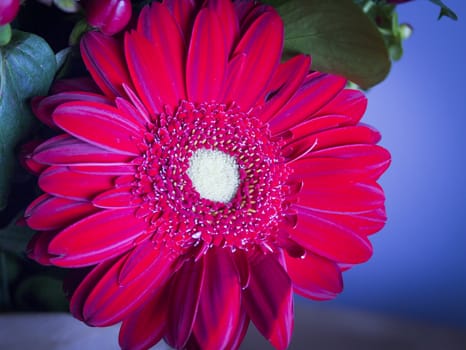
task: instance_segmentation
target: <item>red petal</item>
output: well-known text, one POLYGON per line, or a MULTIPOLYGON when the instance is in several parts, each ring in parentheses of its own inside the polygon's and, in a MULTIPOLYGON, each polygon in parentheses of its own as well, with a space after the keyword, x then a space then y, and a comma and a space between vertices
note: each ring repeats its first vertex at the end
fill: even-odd
POLYGON ((80 91, 70 91, 68 92, 63 92, 53 95, 45 97, 36 97, 32 99, 31 104, 33 112, 39 120, 51 128, 57 129, 57 127, 52 119, 52 115, 55 109, 60 105, 67 102, 76 101, 81 101, 96 102, 111 105, 111 101, 106 97, 98 94, 80 91))
POLYGON ((343 283, 339 267, 333 262, 308 252, 303 258, 296 258, 285 256, 287 269, 289 275, 293 282, 294 291, 305 297, 317 300, 327 300, 335 298, 343 289, 343 283))
POLYGON ((261 334, 270 341, 276 349, 286 349, 290 343, 293 327, 293 303, 291 282, 286 272, 274 256, 270 255, 264 255, 253 258, 250 262, 251 268, 251 278, 248 288, 243 292, 245 308, 249 316, 261 334))
POLYGON ((358 90, 344 89, 332 100, 328 103, 320 110, 315 114, 317 115, 338 114, 345 115, 351 118, 352 123, 356 123, 360 120, 364 113, 366 109, 367 105, 367 100, 363 93, 358 90))
POLYGON ((184 80, 184 74, 185 44, 179 27, 167 7, 159 3, 153 2, 150 7, 145 7, 141 12, 138 23, 138 32, 144 35, 148 40, 145 48, 139 46, 145 41, 136 36, 131 43, 132 46, 136 46, 141 57, 137 57, 138 53, 131 53, 128 48, 126 52, 133 80, 137 88, 140 95, 147 100, 151 100, 155 97, 151 94, 158 95, 158 99, 155 103, 160 111, 165 104, 176 106, 181 99, 186 99, 184 80), (137 62, 133 65, 132 59, 141 59, 143 63, 146 58, 150 60, 149 67, 136 67, 137 62), (147 88, 140 87, 145 84, 135 80, 143 79, 148 80, 153 74, 157 75, 155 81, 146 82, 147 88), (154 66, 156 70, 154 73, 154 66))
POLYGON ((37 162, 50 165, 57 164, 65 165, 76 164, 105 163, 119 163, 128 161, 133 157, 109 151, 82 141, 68 135, 64 134, 51 138, 37 147, 33 153, 33 159, 37 162))
POLYGON ((143 350, 148 349, 157 343, 161 340, 165 331, 165 327, 168 310, 168 305, 167 300, 169 297, 164 288, 162 288, 136 311, 130 314, 128 318, 123 321, 119 335, 119 343, 122 350, 143 350))
POLYGON ((107 150, 133 155, 137 155, 140 153, 137 147, 137 143, 144 131, 141 126, 133 123, 125 118, 118 109, 101 104, 88 102, 69 102, 58 107, 53 114, 53 118, 56 124, 61 128, 77 138, 107 150))
POLYGON ((271 119, 281 107, 283 107, 298 89, 302 83, 304 78, 309 71, 311 60, 309 56, 302 55, 298 55, 284 63, 280 64, 274 76, 270 86, 267 98, 267 102, 264 108, 261 112, 260 119, 265 122, 271 119))
MULTIPOLYGON (((70 311, 74 317, 84 322, 83 310, 85 302, 89 295, 97 284, 114 265, 116 262, 118 265, 118 260, 114 259, 102 263, 93 268, 85 277, 78 286, 73 293, 70 302, 70 311)), ((120 258, 121 261, 123 258, 120 258)))
POLYGON ((52 265, 51 258, 55 257, 48 253, 48 246, 51 240, 55 237, 57 231, 46 231, 44 232, 37 232, 32 238, 29 242, 27 248, 27 256, 31 259, 37 262, 42 265, 52 265))
POLYGON ((219 17, 219 23, 221 24, 221 28, 223 32, 223 36, 225 41, 228 55, 230 54, 233 43, 235 43, 237 38, 239 34, 239 24, 232 1, 216 0, 210 0, 206 5, 213 10, 219 17))
POLYGON ((94 198, 92 202, 94 206, 101 208, 126 208, 139 206, 141 203, 141 199, 134 196, 131 192, 131 188, 126 188, 122 188, 112 189, 101 194, 94 198))
POLYGON ((360 263, 368 260, 372 254, 372 246, 365 236, 363 237, 343 226, 335 222, 330 221, 319 215, 320 214, 309 209, 292 205, 292 209, 297 211, 295 227, 286 229, 292 239, 301 245, 307 250, 337 262, 348 263, 360 263))
POLYGON ((163 3, 172 13, 179 27, 184 35, 184 39, 187 44, 190 39, 191 30, 196 13, 201 2, 197 0, 164 0, 163 3))
POLYGON ((204 283, 201 290, 198 311, 193 331, 196 339, 202 349, 225 349, 232 338, 237 336, 236 331, 240 320, 241 302, 241 289, 235 264, 231 253, 225 248, 211 248, 205 256, 205 264, 204 283))
POLYGON ((142 278, 136 278, 127 284, 121 284, 119 276, 127 259, 126 255, 113 265, 109 271, 100 280, 94 287, 92 291, 86 299, 83 310, 83 315, 86 323, 95 326, 105 326, 113 324, 126 318, 154 296, 163 287, 174 271, 172 262, 173 262, 170 251, 166 250, 159 250, 159 255, 155 263, 149 267, 142 278))
POLYGON ((132 165, 126 164, 117 164, 97 163, 99 164, 87 165, 73 165, 67 166, 71 171, 86 174, 91 174, 99 176, 102 175, 108 175, 117 176, 130 175, 135 173, 136 167, 132 165))
POLYGON ((190 101, 199 102, 217 100, 223 88, 228 56, 228 52, 222 27, 216 14, 211 8, 203 8, 199 13, 195 21, 188 53, 186 73, 187 89, 188 97, 190 101))
POLYGON ((144 221, 134 218, 134 209, 118 209, 116 210, 106 210, 93 215, 79 221, 60 232, 49 245, 49 253, 59 256, 53 259, 54 264, 65 267, 72 267, 85 266, 95 264, 118 255, 127 250, 133 245, 134 240, 146 232, 147 225, 144 221))
POLYGON ((370 127, 361 124, 359 125, 329 129, 312 135, 308 137, 304 137, 285 146, 282 151, 285 156, 289 159, 295 159, 303 156, 307 157, 311 153, 318 150, 331 147, 353 144, 376 144, 380 139, 380 133, 370 127), (310 148, 313 152, 308 152, 310 148))
POLYGON ((176 274, 173 279, 170 290, 170 303, 169 312, 167 320, 167 330, 164 340, 171 346, 178 349, 184 347, 190 337, 194 322, 197 313, 200 296, 200 292, 203 288, 205 264, 203 256, 197 261, 186 261, 179 271, 176 274))
POLYGON ((95 31, 89 31, 84 34, 80 42, 81 54, 84 62, 94 80, 100 88, 108 97, 112 98, 125 95, 122 85, 123 83, 132 86, 130 77, 124 59, 123 48, 119 40, 95 31))
POLYGON ((244 53, 247 57, 242 75, 237 77, 241 82, 237 91, 231 91, 230 97, 240 105, 243 110, 247 110, 256 102, 261 103, 266 91, 269 82, 280 62, 283 45, 284 30, 282 21, 279 15, 270 7, 266 7, 270 10, 261 14, 251 25, 242 37, 235 50, 233 56, 244 53))
POLYGON ((327 220, 332 221, 339 225, 343 226, 355 232, 360 235, 365 235, 365 236, 373 234, 379 231, 383 228, 385 224, 387 219, 384 206, 371 211, 363 213, 350 215, 344 214, 320 213, 321 217, 327 220))
POLYGON ((310 208, 316 211, 321 211, 331 213, 362 213, 374 210, 383 206, 385 198, 382 188, 376 182, 356 183, 347 182, 339 183, 326 182, 326 177, 320 179, 306 178, 302 179, 302 186, 297 196, 288 199, 302 206, 310 208))
POLYGON ((345 79, 337 76, 329 75, 317 72, 308 75, 303 84, 287 104, 269 121, 270 129, 273 135, 278 134, 292 127, 313 116, 313 114, 323 107, 337 95, 344 87, 346 83, 345 79))
POLYGON ((25 217, 29 226, 33 229, 38 230, 50 230, 59 229, 69 225, 80 219, 81 219, 98 211, 91 203, 85 201, 83 202, 49 196, 48 194, 43 194, 30 204, 25 213, 25 217))
POLYGON ((57 166, 51 166, 40 175, 38 183, 40 187, 43 191, 56 196, 61 197, 78 200, 86 200, 91 199, 98 194, 113 187, 115 177, 103 175, 101 176, 79 173, 70 171, 67 167, 57 166))
POLYGON ((235 350, 239 348, 245 336, 246 336, 250 321, 250 320, 243 306, 241 308, 239 320, 234 330, 231 330, 230 341, 224 349, 230 349, 235 350))

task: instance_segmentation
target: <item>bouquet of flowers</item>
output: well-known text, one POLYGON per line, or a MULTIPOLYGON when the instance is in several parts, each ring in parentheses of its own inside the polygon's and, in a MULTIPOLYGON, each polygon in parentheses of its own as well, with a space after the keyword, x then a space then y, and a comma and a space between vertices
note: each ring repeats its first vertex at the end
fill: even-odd
MULTIPOLYGON (((343 289, 342 272, 369 259, 373 252, 369 236, 381 230, 386 220, 383 191, 377 181, 390 164, 390 153, 377 144, 382 136, 373 128, 360 122, 368 103, 363 91, 378 85, 389 74, 391 62, 402 58, 402 45, 413 29, 397 20, 397 6, 407 0, 268 0, 173 0, 153 1, 105 0, 8 0, 0 2, 0 203, 2 218, 0 230, 1 305, 2 310, 71 311, 73 316, 94 327, 121 323, 119 342, 122 349, 146 349, 163 340, 176 349, 238 349, 251 322, 276 349, 287 349, 293 331, 293 293, 315 300, 334 299, 343 289)), ((430 0, 440 8, 440 17, 457 17, 441 0, 430 0)))

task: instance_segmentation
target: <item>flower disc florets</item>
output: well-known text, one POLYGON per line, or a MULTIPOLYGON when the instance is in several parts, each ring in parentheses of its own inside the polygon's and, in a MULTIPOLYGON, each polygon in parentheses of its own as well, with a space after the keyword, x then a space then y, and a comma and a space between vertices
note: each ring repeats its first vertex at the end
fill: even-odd
POLYGON ((165 233, 159 239, 175 242, 178 246, 187 247, 200 241, 219 246, 229 246, 234 250, 238 248, 247 250, 253 246, 257 245, 269 248, 282 211, 282 203, 284 199, 283 185, 288 175, 288 170, 280 156, 280 144, 271 141, 267 130, 254 115, 254 111, 242 112, 238 106, 213 103, 194 103, 183 101, 174 113, 163 112, 153 124, 148 126, 149 131, 145 136, 145 148, 143 156, 137 159, 138 169, 133 186, 133 193, 142 199, 141 215, 154 222, 163 215, 165 226, 157 230, 165 233), (201 151, 212 151, 219 152, 234 159, 238 168, 238 185, 235 195, 228 202, 216 201, 205 198, 196 189, 190 176, 190 160, 201 151))

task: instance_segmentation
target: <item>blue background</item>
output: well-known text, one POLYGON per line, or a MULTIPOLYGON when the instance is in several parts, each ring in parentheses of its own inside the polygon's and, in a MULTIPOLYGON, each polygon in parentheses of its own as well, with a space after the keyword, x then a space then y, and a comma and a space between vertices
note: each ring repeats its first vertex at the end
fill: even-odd
POLYGON ((459 15, 459 21, 455 22, 445 17, 437 22, 438 7, 425 0, 417 0, 399 6, 399 21, 410 23, 414 28, 414 34, 404 44, 404 55, 400 61, 395 63, 388 79, 368 92, 369 106, 364 121, 374 126, 381 131, 383 136, 382 145, 389 149, 392 155, 392 165, 381 181, 386 193, 389 220, 385 228, 371 239, 374 246, 374 257, 367 263, 356 267, 344 274, 345 290, 336 300, 328 303, 340 306, 353 307, 446 325, 466 327, 466 72, 466 2, 462 0, 444 0, 459 15))

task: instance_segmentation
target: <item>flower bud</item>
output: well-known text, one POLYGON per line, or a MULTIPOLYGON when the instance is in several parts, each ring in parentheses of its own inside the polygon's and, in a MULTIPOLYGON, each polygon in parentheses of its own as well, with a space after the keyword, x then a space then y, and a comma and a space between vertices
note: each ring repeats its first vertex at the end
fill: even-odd
POLYGON ((128 23, 132 14, 131 0, 88 0, 83 2, 83 7, 86 13, 87 20, 90 25, 97 28, 105 34, 108 35, 112 35, 121 31, 128 23))
POLYGON ((0 26, 3 25, 7 24, 13 21, 17 14, 19 10, 20 2, 19 0, 1 0, 0 3, 0 26))

